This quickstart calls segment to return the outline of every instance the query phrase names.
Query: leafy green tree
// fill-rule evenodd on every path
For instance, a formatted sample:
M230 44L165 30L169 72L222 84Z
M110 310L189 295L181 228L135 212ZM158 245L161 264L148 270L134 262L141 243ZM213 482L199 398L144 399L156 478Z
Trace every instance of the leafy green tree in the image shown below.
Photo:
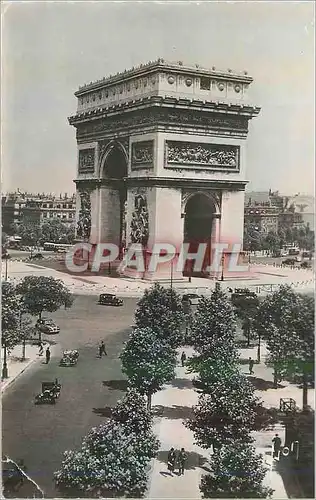
M1 320L2 342L2 346L6 348L9 351L21 341L22 337L20 327L20 316L21 306L20 299L13 284L9 282L2 282L2 309Z
M157 336L156 330L149 328L134 328L129 339L125 344L124 348L120 356L122 363L122 371L127 375L129 382L132 387L136 388L139 393L147 396L148 404L149 409L151 406L151 398L154 393L161 389L161 386L174 378L176 361L176 352L170 345L163 342L161 338Z
M265 249L266 249L271 253L276 253L281 247L281 242L279 237L277 233L270 231L264 238L263 240Z
M267 297L260 305L256 319L256 328L260 335L266 339L269 355L267 361L275 366L275 383L286 376L286 374L301 374L303 382L303 407L307 406L307 397L308 379L314 369L314 299L308 296L299 294L295 292L289 286L285 285L278 288L280 289Z
M39 221L35 221L30 219L26 219L20 223L14 225L13 230L14 234L21 237L22 244L32 246L36 246L40 243L41 237L41 226Z
M271 488L264 486L263 482L266 474L267 470L264 466L263 457L256 454L255 448L248 443L234 440L215 451L212 456L210 466L210 474L202 476L200 489L205 498L268 498L272 496L273 492Z
M69 226L65 224L59 219L49 219L44 222L41 226L41 243L47 242L62 243L69 243L69 244L73 243L75 236L74 226Z
M216 284L215 289L210 297L203 297L199 302L192 326L191 331L191 340L194 347L197 352L202 355L212 355L212 352L219 342L231 348L232 354L234 349L234 338L236 331L236 323L233 309L229 299L224 292L220 289L220 285Z
M175 290L170 288L165 288L157 283L154 286L146 290L143 296L140 300L135 315L135 323L137 328L151 328L162 341L169 343L173 347L178 347L181 343L183 339L181 331L185 319L182 304L181 298Z
M193 431L196 442L203 448L209 448L213 445L214 448L218 448L225 443L235 439L242 439L246 442L251 442L252 439L248 433L256 428L257 408L259 400L254 394L254 390L252 385L244 375L240 374L238 370L230 370L229 368L220 372L217 378L214 376L212 380L212 384L208 383L208 392L199 396L198 404L193 407L193 418L187 421L185 425Z
M65 287L62 281L52 277L40 276L26 276L17 286L17 293L21 294L23 299L23 307L24 311L40 319L44 311L52 312L56 311L63 306L67 308L71 307L73 302L73 298L67 287ZM39 331L39 340L41 340L41 335Z
M252 292L251 293L249 289L245 289L249 293L237 294L233 294L231 299L233 304L236 315L241 320L242 324L242 329L246 338L247 338L248 348L250 345L250 340L255 336L252 328L253 322L256 316L259 305L259 300L256 294Z
M143 495L147 487L149 462L157 454L159 443L152 432L135 432L126 425L112 419L97 428L93 428L83 442L80 451L65 451L61 469L55 473L55 480L60 491L73 497L84 496L89 498L110 497L116 496L121 497L127 496L134 497L139 497Z
M112 411L112 419L119 423L124 424L129 430L137 435L139 433L147 433L151 431L152 423L152 414L145 404L144 396L140 394L133 388L129 388L123 399L118 401L115 407Z

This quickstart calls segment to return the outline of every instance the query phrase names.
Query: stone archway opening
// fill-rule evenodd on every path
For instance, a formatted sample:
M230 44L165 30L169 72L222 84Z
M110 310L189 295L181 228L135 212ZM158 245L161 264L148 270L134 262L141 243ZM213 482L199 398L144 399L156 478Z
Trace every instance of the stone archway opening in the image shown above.
M113 243L119 246L120 251L119 253L121 259L126 243L126 212L127 194L126 179L128 175L128 169L127 158L119 144L115 144L107 154L104 161L102 170L103 190L102 211L105 215L104 219L101 223L102 227L101 232L107 237L108 243Z
M184 243L189 243L189 253L196 253L198 249L199 244L203 243L207 245L202 269L200 272L194 272L193 268L194 264L194 260L186 260L184 268L184 275L187 276L208 277L206 269L211 263L211 250L214 215L216 212L216 208L212 199L204 193L197 193L189 198L185 207L184 234Z

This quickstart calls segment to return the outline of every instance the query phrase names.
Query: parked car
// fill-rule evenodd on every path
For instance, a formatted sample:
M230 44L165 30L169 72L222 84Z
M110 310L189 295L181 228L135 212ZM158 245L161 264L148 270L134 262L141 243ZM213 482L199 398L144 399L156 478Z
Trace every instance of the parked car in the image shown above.
M117 297L113 294L100 294L98 303L101 305L120 306L124 305L123 304L123 300Z
M185 302L189 303L191 305L198 305L201 298L199 295L192 293L188 294L184 294L182 297L182 301Z
M310 269L311 267L311 266L310 262L306 261L305 261L301 263L300 267L304 269Z
M59 326L55 324L53 320L49 318L43 318L38 320L36 324L36 328L43 333L50 334L57 334L61 331Z
M292 258L289 258L284 260L282 263L284 265L294 266L298 261L298 258L296 257Z
M235 288L234 291L231 289L228 290L231 291L231 300L233 301L238 298L242 297L246 297L257 298L257 297L256 293L251 291L247 288Z
M36 253L31 256L30 257L31 260L38 260L43 259L43 255L40 253Z

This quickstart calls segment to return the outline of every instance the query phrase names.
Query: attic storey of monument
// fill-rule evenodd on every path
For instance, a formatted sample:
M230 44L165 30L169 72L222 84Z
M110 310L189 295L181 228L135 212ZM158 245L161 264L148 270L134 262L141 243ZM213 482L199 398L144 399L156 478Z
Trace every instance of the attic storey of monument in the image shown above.
M91 229L83 239L82 232L77 236L93 245L104 242L120 245L122 256L131 243L146 244L146 253L150 253L156 242L165 242L180 247L184 241L189 242L193 249L201 241L207 243L209 259L205 264L205 270L212 259L212 244L219 242L242 244L244 195L246 183L246 143L249 120L258 115L261 109L251 104L248 94L253 79L247 75L188 66L159 60L79 88L75 94L78 100L77 114L69 118L69 123L75 127L78 147L77 193L78 201L78 221L80 226L80 200L84 199L80 193L89 189L91 212ZM139 278L153 279L170 273L170 269L165 269L160 276L146 269L140 274L127 267L123 274Z

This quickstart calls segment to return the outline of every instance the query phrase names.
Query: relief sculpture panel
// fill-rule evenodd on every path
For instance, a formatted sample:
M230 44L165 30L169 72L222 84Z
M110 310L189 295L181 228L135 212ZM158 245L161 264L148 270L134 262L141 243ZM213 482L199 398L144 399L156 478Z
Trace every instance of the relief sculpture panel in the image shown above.
M91 207L90 190L84 190L79 192L80 198L80 207L76 233L77 233L77 237L81 238L85 241L88 241L90 237L91 227Z
M188 142L174 141L166 141L165 152L165 166L171 168L197 167L211 169L216 169L239 170L239 146L234 146L210 144Z
M95 163L95 149L93 148L89 148L85 149L79 150L79 174L88 173L94 173Z
M131 243L141 243L144 247L147 243L149 235L149 222L147 201L146 196L141 194L136 194L134 201L134 209L132 213L131 228Z
M131 164L133 169L144 168L153 168L153 160L154 140L145 141L134 143L132 145L132 160Z

